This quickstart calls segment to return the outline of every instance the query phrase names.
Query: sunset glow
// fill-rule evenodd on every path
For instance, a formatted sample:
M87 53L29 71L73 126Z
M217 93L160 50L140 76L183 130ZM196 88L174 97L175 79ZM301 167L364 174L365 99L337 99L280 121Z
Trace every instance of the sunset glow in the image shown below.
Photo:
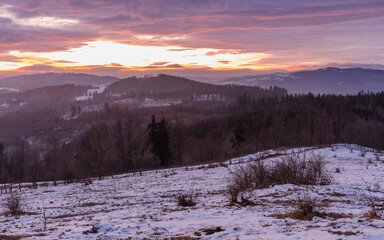
M46 72L57 72L91 70L95 74L108 74L116 76L129 76L139 73L168 73L180 75L212 76L221 74L234 75L271 71L289 71L329 66L355 66L384 68L382 40L384 40L384 4L376 1L318 1L307 3L300 1L252 1L248 0L226 1L127 1L123 0L103 1L95 1L87 0L79 2L63 1L7 1L0 2L0 75Z
M99 66L140 69L143 70L153 68L162 68L167 69L187 67L193 68L195 67L224 68L229 69L242 68L243 63L254 63L266 56L268 54L254 53L242 53L235 50L230 50L223 52L218 49L207 49L203 48L197 49L191 49L169 46L165 47L161 46L143 46L122 44L109 41L97 41L93 42L89 42L85 45L79 48L75 48L64 51L44 53L11 51L9 54L23 60L25 64L45 64L57 67L69 68L74 67L78 68L82 66L95 65ZM257 69L261 69L255 63L250 66L246 68Z

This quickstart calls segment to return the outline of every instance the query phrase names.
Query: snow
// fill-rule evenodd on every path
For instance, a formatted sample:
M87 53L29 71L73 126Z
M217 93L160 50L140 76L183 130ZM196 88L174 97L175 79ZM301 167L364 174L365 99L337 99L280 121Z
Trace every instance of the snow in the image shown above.
M180 104L183 101L180 99L159 99L145 98L143 102L138 106L141 107L155 107L168 106Z
M384 235L384 221L380 219L369 219L364 216L370 209L368 199L377 198L380 204L384 198L384 154L377 155L369 150L353 145L335 145L329 148L317 149L307 148L262 152L227 161L228 167L217 164L143 172L143 176L128 174L113 176L100 181L95 179L92 184L76 183L66 185L62 183L55 187L50 183L40 183L40 187L35 190L24 184L22 193L25 203L24 211L29 213L16 217L3 215L0 221L0 235L15 236L23 235L28 239L125 239L131 237L135 239L161 239L185 236L207 239L381 239ZM253 192L254 200L258 205L245 207L236 205L230 206L225 192L229 171L262 157L264 161L274 161L279 158L276 154L292 154L292 152L320 152L326 155L327 166L333 172L339 167L340 173L334 173L334 184L326 186L299 186L291 184L279 185ZM290 218L280 219L272 215L287 213L296 208L291 201L307 195L323 203L321 210L328 213L342 213L347 217L336 219L329 217L315 217L310 221L295 220ZM177 206L176 196L181 193L194 193L198 205L190 207ZM205 234L204 229L220 227L224 230L209 235ZM47 227L45 231L42 210L46 205ZM0 200L6 199L7 195L2 194Z
M18 92L21 90L14 88L0 87L0 92Z
M204 102L209 101L225 101L225 96L220 94L204 94L200 95L194 94L193 97L194 101L200 101Z
M6 103L8 102L4 102L4 103L0 105L1 108L6 108L10 105Z
M144 98L145 99L131 98L127 98L125 99L118 100L113 102L114 104L131 105L141 108L155 107L159 107L175 105L182 103L182 99L174 99L168 98L164 99Z
M90 89L88 89L86 95L75 97L75 100L78 101L84 101L91 100L93 99L93 95L97 93L98 94L100 94L104 92L106 88L109 84L101 84L103 85L98 85Z
M92 95L96 93L100 94L104 92L107 86L110 85L109 82L108 84L104 84L96 86L95 88L89 89L87 91L87 95Z
M75 101L83 101L92 100L93 98L93 96L77 96L79 97L75 97Z

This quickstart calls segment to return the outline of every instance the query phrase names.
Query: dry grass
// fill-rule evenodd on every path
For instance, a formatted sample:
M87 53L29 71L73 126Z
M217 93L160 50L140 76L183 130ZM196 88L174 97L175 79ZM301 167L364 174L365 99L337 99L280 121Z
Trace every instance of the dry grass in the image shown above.
M231 173L227 187L227 195L231 203L241 203L244 199L250 201L244 196L257 189L269 188L272 185L287 184L310 185L327 185L331 183L332 179L331 173L326 169L324 156L320 154L313 154L309 156L305 154L296 154L283 157L279 160L269 164L260 161L255 163L251 163L244 167L241 166Z
M6 213L13 215L19 215L23 213L22 208L22 197L19 193L15 192L11 192L5 199L5 203L4 201L3 205L6 210Z
M206 234L204 235L211 235L217 232L225 231L222 227L218 226L217 227L205 228L200 229L200 230L195 232L196 237L197 236L201 236L203 232L204 233Z
M86 202L88 203L84 203L80 206L85 207L90 207L100 205L104 205L107 203L103 202L99 203L91 202Z
M367 212L367 213L362 216L369 219L381 219L380 215L379 215L375 209L371 209L371 210Z
M342 232L344 231L329 231L330 233L338 235L353 236L357 235L361 232L357 231L357 232L348 231Z
M346 194L335 192L332 193L328 195L338 197L343 197L348 196Z
M188 236L178 236L174 237L171 237L170 240L196 240L200 238L196 238Z
M292 203L292 205L296 205L296 209L294 211L284 214L276 214L271 216L281 219L289 218L299 220L311 221L315 216L323 218L328 217L335 219L351 217L340 213L330 213L320 212L319 210L321 207L321 203L313 199L308 196L305 196L307 197L297 199L295 202L287 201L287 203Z
M285 214L280 217L285 218L290 218L300 220L305 220L309 221L313 219L313 217L317 216L319 217L323 217L323 214L319 212L316 210L319 206L319 204L314 200L308 197L306 198L297 200L297 209L292 212Z
M23 238L26 236L12 236L4 235L0 234L0 240L18 240Z
M177 200L178 206L187 207L195 206L196 205L195 198L193 194L181 194L177 196Z

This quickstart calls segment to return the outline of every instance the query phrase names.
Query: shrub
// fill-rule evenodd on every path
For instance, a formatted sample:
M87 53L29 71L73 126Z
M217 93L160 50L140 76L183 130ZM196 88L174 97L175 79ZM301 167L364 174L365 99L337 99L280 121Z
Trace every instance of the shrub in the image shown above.
M181 194L177 196L177 198L178 206L187 207L194 206L196 205L195 198L193 194L187 194L189 195L183 194Z
M326 185L330 184L332 180L332 176L326 168L324 155L320 154L313 154L308 157L304 154L295 154L284 157L279 160L269 164L260 161L255 163L250 163L244 167L240 167L233 171L228 179L227 192L229 199L232 203L240 203L246 200L250 200L246 196L250 194L253 190L266 188L272 185L285 184L314 185Z
M365 199L367 204L370 208L366 215L369 219L380 219L383 209L381 208L376 208L380 205L379 202L378 198L372 195L372 191L378 191L380 190L380 186L377 182L373 187L373 188L366 183L367 187L368 194L364 194Z
M296 201L294 201L296 209L291 212L290 212L283 214L278 214L272 215L270 216L276 217L280 219L293 218L291 219L310 221L316 216L321 218L330 217L334 219L344 218L347 217L351 217L351 215L346 215L341 213L337 213L331 212L327 213L322 211L318 211L322 208L322 206L321 202L316 199L311 197L309 194L306 194L302 197L298 197Z
M20 194L16 192L13 192L9 194L5 200L4 206L9 214L16 215L20 214L22 212L21 207L22 199Z
M360 155L360 156L364 158L365 157L367 152L366 151L365 149L362 149Z
M298 198L297 203L297 209L288 215L290 217L294 219L303 220L312 220L314 216L317 216L322 217L323 214L319 213L316 209L320 206L319 205L316 201L316 200L308 196L307 196L303 198Z
M92 225L92 228L89 230L83 231L83 234L87 235L90 234L97 234L100 228L99 226Z
M87 186L93 183L93 180L90 178L84 178L84 180L83 178L81 182L85 185L83 186Z

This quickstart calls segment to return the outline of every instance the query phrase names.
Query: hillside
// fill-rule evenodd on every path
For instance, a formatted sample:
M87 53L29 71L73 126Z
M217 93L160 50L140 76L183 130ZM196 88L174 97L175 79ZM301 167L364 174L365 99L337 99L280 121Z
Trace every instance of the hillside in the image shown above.
M139 97L166 98L182 98L183 100L198 101L206 98L209 99L215 99L218 101L224 101L236 99L239 96L245 94L255 99L265 97L269 97L282 96L286 95L285 89L279 88L271 88L265 89L253 86L217 85L199 82L180 77L162 74L157 75L159 76L154 76L141 78L133 77L121 80L113 83L108 86L104 92L108 95L123 95L136 98Z
M65 73L43 73L45 74L40 74L24 75L13 77L4 78L0 79L0 87L12 88L21 90L38 88L47 86L62 85L68 84L81 85L87 86L90 85L98 85L110 83L120 80L114 77L108 76L98 76L85 74Z
M355 145L335 145L324 149L296 149L262 152L229 161L222 165L216 164L144 172L142 176L126 174L86 183L75 183L67 185L61 183L55 187L50 183L40 183L39 189L34 190L24 183L20 193L24 200L24 213L18 217L2 216L2 232L0 236L22 236L26 239L119 239L123 238L142 239L200 239L382 239L384 222L381 218L377 219L369 218L371 200L379 204L384 197L383 188L384 154L375 154ZM230 205L226 193L226 183L231 171L257 159L269 163L280 157L276 154L289 155L301 151L307 154L320 153L326 156L327 167L333 174L333 184L326 186L300 186L291 184L277 185L264 189L254 191L251 198L257 204L248 206ZM304 197L314 198L325 216L320 218L316 216L309 220L298 220L283 216L296 208L297 200ZM192 207L181 207L177 205L176 195L193 193L196 197L196 205ZM0 195L0 200L4 201L7 195ZM45 208L46 218L42 217ZM379 206L377 211L381 214Z
M222 83L235 83L250 86L258 86L262 87L277 86L287 89L289 93L306 93L310 92L314 93L343 94L357 94L360 90L377 92L384 90L384 70L378 70L358 68L352 68L344 69L328 67L320 69L308 71L301 71L289 73L279 73L260 75L254 75L229 78L225 79Z

